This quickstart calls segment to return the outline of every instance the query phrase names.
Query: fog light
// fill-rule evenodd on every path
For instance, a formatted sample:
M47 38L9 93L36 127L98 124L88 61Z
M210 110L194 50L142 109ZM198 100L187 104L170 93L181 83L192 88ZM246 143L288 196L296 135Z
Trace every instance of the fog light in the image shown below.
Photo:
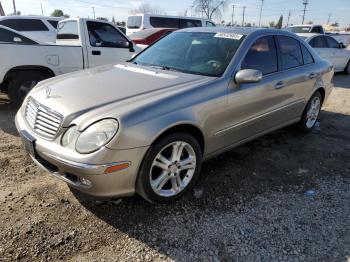
M88 180L84 178L81 178L79 179L81 184L87 187L91 187L92 184L91 181Z
M131 165L130 164L129 162L123 162L125 163L116 164L118 165L109 166L109 167L105 169L104 173L107 174L122 170L127 168Z

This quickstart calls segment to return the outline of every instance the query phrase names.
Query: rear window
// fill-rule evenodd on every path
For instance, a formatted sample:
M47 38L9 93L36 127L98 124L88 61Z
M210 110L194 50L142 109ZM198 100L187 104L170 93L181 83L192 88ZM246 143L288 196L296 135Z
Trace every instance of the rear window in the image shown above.
M72 40L79 39L78 26L77 21L68 21L66 22L60 23L58 26L57 39L67 39Z
M57 29L58 23L58 21L52 20L48 20L49 23L56 29Z
M130 16L129 18L128 16L127 24L127 28L132 29L139 29L141 27L142 23L142 16Z
M290 37L282 36L277 36L278 41L280 49L282 66L282 69L285 70L303 65L303 59L302 52L301 50L299 41L294 39Z
M5 19L7 20L0 21L0 25L6 26L13 29L17 31L49 31L49 30L46 26L41 20L35 19Z
M179 20L178 18L174 18L156 17L150 17L150 23L153 27L158 28L179 28Z
M202 26L202 22L200 20L186 19L180 19L180 28L185 28L196 27L200 27Z
M25 44L29 44L36 45L37 43L23 36L17 34L11 31L0 28L0 42L3 43L8 43Z

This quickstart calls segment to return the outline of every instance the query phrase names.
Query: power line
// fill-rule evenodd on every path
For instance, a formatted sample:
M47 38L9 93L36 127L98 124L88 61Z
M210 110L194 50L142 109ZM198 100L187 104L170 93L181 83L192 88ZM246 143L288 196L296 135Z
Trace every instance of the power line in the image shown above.
M306 11L306 8L309 3L308 0L303 0L304 10L303 8L303 13L302 24L304 24L305 15Z

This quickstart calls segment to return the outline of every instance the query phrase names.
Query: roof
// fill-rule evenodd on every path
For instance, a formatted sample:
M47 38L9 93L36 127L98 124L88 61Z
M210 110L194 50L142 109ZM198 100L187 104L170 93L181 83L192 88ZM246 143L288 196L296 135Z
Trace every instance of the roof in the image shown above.
M36 16L32 15L33 16L16 15L12 15L8 16L0 17L0 19L41 19L56 20L58 21L64 19L64 17L59 17L43 16L38 16L40 15Z
M244 35L248 35L258 31L262 33L266 32L271 33L281 33L281 32L285 33L289 33L290 32L286 32L279 29L270 29L254 27L195 27L191 28L187 28L176 31L179 32L198 32L219 33L231 33Z
M292 25L287 27L311 27L318 26L322 27L322 25L316 24L302 24L298 25Z

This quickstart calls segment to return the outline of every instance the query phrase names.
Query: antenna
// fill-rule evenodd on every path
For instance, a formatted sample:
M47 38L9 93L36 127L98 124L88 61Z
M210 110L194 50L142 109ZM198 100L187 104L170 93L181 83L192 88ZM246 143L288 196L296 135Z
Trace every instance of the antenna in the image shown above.
M303 8L303 13L302 24L304 24L305 14L307 10L306 9L306 8L309 3L309 1L307 0L303 0L304 10Z

